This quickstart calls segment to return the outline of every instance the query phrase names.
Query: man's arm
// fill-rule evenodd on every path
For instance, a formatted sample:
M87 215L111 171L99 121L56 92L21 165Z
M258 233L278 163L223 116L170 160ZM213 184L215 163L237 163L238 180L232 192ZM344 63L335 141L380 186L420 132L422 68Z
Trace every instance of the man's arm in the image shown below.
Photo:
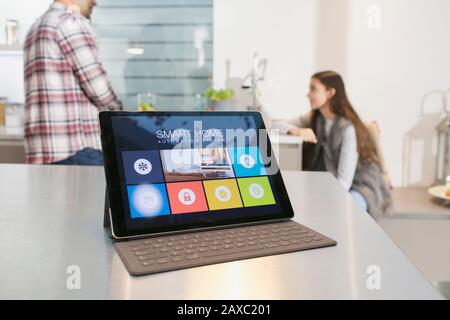
M117 98L107 77L106 72L100 63L94 36L85 18L75 14L67 13L62 20L58 30L58 44L62 52L67 58L85 94L99 110L122 110L122 104Z

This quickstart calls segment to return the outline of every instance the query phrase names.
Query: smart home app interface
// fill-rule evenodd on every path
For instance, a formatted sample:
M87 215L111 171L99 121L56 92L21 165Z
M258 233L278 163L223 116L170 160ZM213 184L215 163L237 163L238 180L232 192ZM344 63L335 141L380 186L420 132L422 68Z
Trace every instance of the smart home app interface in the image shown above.
M113 117L113 129L121 178L121 184L127 216L128 227L132 228L147 223L152 225L183 224L214 220L236 219L245 215L247 217L269 215L279 213L281 208L274 186L273 175L266 149L259 145L259 131L252 116L139 116Z

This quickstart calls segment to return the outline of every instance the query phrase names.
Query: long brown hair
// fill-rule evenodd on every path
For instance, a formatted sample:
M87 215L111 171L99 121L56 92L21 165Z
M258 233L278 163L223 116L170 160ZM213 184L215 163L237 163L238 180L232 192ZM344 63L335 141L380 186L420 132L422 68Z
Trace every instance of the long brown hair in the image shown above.
M352 106L347 96L344 83L342 77L337 73L333 71L325 71L314 74L311 78L320 81L329 91L331 88L335 89L335 93L330 102L330 108L333 113L350 121L353 125L356 131L358 152L361 158L373 163L373 162L377 163L378 161L376 154L376 149L375 144L368 130ZM313 130L316 134L316 129L315 127L317 118L320 112L319 110L314 110L312 115L311 124Z

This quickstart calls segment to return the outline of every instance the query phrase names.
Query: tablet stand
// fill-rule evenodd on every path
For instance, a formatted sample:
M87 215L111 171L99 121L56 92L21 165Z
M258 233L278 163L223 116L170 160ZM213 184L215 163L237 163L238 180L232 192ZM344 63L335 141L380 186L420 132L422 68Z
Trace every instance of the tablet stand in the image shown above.
M106 188L105 191L105 196L104 209L103 226L107 235L112 239L113 237L111 229L110 217L109 212L109 203L108 192Z

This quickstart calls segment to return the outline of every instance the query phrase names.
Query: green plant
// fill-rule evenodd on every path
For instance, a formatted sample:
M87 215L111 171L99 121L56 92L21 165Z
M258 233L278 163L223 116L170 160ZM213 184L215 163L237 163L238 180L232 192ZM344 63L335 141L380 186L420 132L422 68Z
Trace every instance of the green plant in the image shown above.
M214 101L223 101L231 99L234 95L234 94L233 90L230 89L216 90L213 88L209 88L204 92L204 96L208 98L209 100Z
M139 111L155 111L155 109L153 105L151 103L147 102L141 102L138 108Z

